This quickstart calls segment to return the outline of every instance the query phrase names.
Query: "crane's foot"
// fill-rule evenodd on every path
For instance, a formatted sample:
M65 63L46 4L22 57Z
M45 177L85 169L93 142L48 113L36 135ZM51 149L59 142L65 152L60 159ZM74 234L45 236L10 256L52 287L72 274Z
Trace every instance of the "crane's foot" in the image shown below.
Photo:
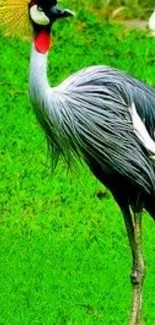
M132 304L131 309L130 320L128 325L142 325L142 296L143 292L144 272L144 263L142 247L142 236L141 232L142 224L141 215L142 211L142 207L136 208L136 205L132 206L133 216L132 215L128 205L124 206L123 206L123 202L121 202L122 206L122 207L121 207L127 231L129 241L133 259L133 265L131 277L131 281L133 289L132 296Z
M142 252L141 237L141 214L139 213L135 213L134 218L134 228L135 248L135 256L133 262L133 268L131 276L131 282L133 287L133 291L132 304L130 320L129 325L142 325L142 304L143 286L145 273L144 272L144 261Z
M139 271L135 269L134 270L132 273L131 277L131 281L133 286L133 291L132 304L130 320L129 325L142 325L142 295L144 276L144 271L143 266L142 266L140 271Z

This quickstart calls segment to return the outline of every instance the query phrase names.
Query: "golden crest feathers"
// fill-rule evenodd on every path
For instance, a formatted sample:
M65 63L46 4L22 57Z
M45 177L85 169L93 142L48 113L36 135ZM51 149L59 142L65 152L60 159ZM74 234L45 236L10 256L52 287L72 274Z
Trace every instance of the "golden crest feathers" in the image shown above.
M31 0L0 0L0 29L4 35L12 36L24 39L28 38L30 34L31 29L29 21L28 12L28 5L30 1Z

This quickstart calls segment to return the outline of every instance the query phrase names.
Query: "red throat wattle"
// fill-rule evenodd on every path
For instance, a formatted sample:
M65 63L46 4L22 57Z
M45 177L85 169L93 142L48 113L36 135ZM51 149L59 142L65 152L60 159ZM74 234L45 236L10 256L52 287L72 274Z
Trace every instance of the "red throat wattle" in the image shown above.
M51 41L50 34L45 30L41 30L34 38L34 42L36 50L40 53L44 54L50 49Z

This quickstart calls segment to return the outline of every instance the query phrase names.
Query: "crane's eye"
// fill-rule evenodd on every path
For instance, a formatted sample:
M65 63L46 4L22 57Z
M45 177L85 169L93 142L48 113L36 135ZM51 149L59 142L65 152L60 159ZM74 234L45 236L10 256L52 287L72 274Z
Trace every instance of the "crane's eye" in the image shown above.
M30 9L30 16L33 22L37 24L37 25L46 26L50 24L50 20L46 15L43 10L41 6L38 7L37 5L33 5Z
M43 12L43 8L40 6L38 6L38 10L42 12Z

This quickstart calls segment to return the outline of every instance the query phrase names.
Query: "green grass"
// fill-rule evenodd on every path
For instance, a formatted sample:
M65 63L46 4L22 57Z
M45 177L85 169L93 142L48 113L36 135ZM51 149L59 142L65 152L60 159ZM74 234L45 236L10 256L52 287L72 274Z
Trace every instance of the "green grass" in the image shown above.
M68 173L62 161L58 166L55 175L51 178L50 163L44 137L33 114L28 97L28 72L30 44L6 39L1 36L0 57L1 64L0 69L0 100L1 106L0 115L0 169L1 173L0 192L1 227L0 233L0 325L7 325L116 325L126 324L129 315L130 301L130 288L129 278L131 259L122 217L109 192L103 188L104 194L101 200L96 195L97 189L102 189L102 185L83 167L76 173ZM92 64L107 64L125 70L150 84L155 86L155 40L139 32L130 33L118 26L102 24L93 16L81 11L77 20L58 23L54 33L55 45L49 57L49 76L51 84L55 85L73 72L85 66ZM144 216L144 242L145 258L147 265L147 275L145 286L144 320L146 325L155 325L155 280L154 276L155 264L154 252L155 248L155 234L154 223L148 216Z

